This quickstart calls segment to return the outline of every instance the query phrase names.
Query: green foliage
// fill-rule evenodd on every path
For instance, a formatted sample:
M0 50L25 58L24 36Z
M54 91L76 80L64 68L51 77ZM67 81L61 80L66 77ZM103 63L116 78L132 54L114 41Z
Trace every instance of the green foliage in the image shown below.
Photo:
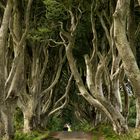
M48 37L51 32L51 30L46 27L39 27L36 29L30 30L30 34L29 32L28 38L32 40L33 41L40 41L40 42L47 39L48 38L50 37Z
M140 134L139 130L135 129L129 130L131 131L127 134L117 135L119 134L117 134L113 131L111 126L107 125L98 125L97 127L93 129L94 139L95 140L99 140L102 136L104 139L105 140L139 140L140 138Z
M38 137L39 137L43 134L37 132L33 132L29 134L25 134L22 132L16 132L16 134L14 140L39 140Z
M74 119L74 110L73 106L67 105L67 107L62 110L61 117L63 122L63 126L65 123L70 123L71 124Z
M67 17L65 13L66 12L64 6L60 3L55 0L44 0L44 4L46 5L46 18L49 19L47 20L51 22L51 21L55 22L60 21L64 21L62 20L67 19Z
M73 131L76 130L80 131L79 130L87 132L93 132L94 140L98 140L102 139L107 140L140 140L140 133L139 129L130 129L130 132L127 134L119 135L117 134L113 131L111 126L109 125L104 125L106 124L96 126L94 129L91 126L91 125L86 122L83 123L78 124L80 125L75 126L75 130L73 127ZM35 132L37 131L32 132L29 134L23 134L22 132L18 131L15 136L14 140L36 140L47 139L49 132L43 131L45 132Z
M55 115L49 119L48 124L48 129L51 131L61 131L63 127L62 119L59 117Z
M118 137L118 135L113 132L115 131L113 131L111 126L105 125L101 125L97 127L95 131L95 132L99 132L98 133L103 135L109 140L117 139Z
M50 31L48 27L47 26L48 24L46 18L46 7L44 3L41 1L37 0L33 2L33 6L32 7L33 9L31 13L31 18L32 16L31 21L30 28L28 36L28 39L34 41L39 41L41 42L42 40L46 40L48 37L50 33Z
M27 39L31 41L38 41L39 43L50 38L54 38L56 41L60 39L59 35L60 27L59 21L63 22L65 31L70 25L70 16L67 9L71 9L75 16L79 14L78 7L81 2L80 8L82 11L82 16L76 30L75 46L73 49L73 53L76 60L77 65L81 72L80 73L83 77L85 69L85 63L83 57L86 54L90 54L92 49L92 40L93 36L91 28L90 13L91 0L43 0L43 2L38 0L39 1L34 2L32 14L32 22L30 28L29 34ZM80 131L93 131L95 137L100 138L98 136L102 135L108 140L121 140L125 139L132 140L136 140L140 139L140 133L136 130L132 130L129 135L125 135L119 136L113 131L111 126L103 125L98 126L93 130L92 126L88 121L84 121L80 122L75 118L74 113L74 107L70 105L63 109L60 116L55 114L50 118L47 125L50 131L61 131L65 123L71 123L72 127L72 130ZM108 43L105 37L104 45L100 45L102 40L105 35L104 31L101 25L100 21L96 15L95 15L96 26L99 48L98 48L101 52L107 49ZM16 132L15 140L31 140L39 138L47 134L41 134L37 132L34 132L27 135L20 132ZM135 99L131 99L130 108L130 112L129 116L128 121L129 126L134 127L135 125L136 112L135 103ZM15 127L19 130L23 128L23 115L20 109L18 107L15 117ZM83 100L78 100L75 94L70 95L70 100L71 104L75 103L75 102L84 104ZM98 11L102 10L109 7L106 6L107 2L104 2L98 9ZM56 53L49 54L49 55L53 60ZM72 93L76 93L75 86ZM64 90L64 86L61 85L60 89L63 88ZM139 21L139 17L137 17L137 22ZM52 63L49 59L48 63ZM52 73L53 73L52 68L50 68ZM64 92L61 91L63 95ZM85 106L82 107L85 108Z
M47 137L49 132L45 132L47 131L43 132L40 132L34 131L28 134L24 134L23 132L17 131L15 135L15 136L14 140L41 140Z
M130 98L130 107L128 121L128 125L131 127L135 127L136 118L135 120L136 116L136 109L135 100L132 96L132 98Z
M73 110L72 110L65 108L64 108L62 112L58 115L57 114L57 113L52 116L49 120L48 123L48 127L47 128L51 131L62 131L63 129L64 124L68 123L73 124L74 119L75 120L74 116L73 112L74 114Z
M74 124L73 126L72 124L72 130L75 131L81 131L88 132L92 130L93 128L93 126L86 121L81 122L79 124L79 122Z
M15 119L14 123L16 124L14 124L16 129L18 130L23 128L23 114L20 108L16 108L16 111L14 119L15 117Z

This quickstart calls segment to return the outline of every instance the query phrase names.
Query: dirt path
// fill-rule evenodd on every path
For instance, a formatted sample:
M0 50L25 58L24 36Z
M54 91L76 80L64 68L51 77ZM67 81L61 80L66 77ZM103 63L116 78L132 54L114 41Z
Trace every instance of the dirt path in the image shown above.
M82 131L78 132L63 132L59 131L61 132L54 132L50 133L50 135L53 139L54 138L61 140L93 140L93 134L89 132L85 133L87 132L80 132Z

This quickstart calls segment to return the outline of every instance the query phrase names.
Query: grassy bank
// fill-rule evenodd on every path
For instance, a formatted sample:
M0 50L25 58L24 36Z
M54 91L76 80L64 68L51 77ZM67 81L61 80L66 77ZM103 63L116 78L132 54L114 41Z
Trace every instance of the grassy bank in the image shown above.
M105 125L102 125L98 126L92 130L94 136L93 140L140 140L140 130L138 129L134 129L130 128L130 132L128 134L120 135L120 136L115 133L114 132L110 126ZM48 137L48 133L49 133L48 131L40 132L35 132L37 131L32 132L29 134L23 134L22 132L18 131L17 130L16 135L14 140L43 140L43 139Z

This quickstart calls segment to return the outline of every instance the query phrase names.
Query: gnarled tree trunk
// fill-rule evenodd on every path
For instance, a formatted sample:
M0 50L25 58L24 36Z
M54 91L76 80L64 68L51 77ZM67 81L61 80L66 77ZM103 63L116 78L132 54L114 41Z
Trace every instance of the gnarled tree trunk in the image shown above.
M75 19L73 12L72 14L72 11L69 11L71 16L71 25L70 32L64 32L64 30L61 31L63 32L59 33L64 35L62 36L61 37L63 41L64 39L63 36L64 36L68 39L69 43L67 45L64 40L64 42L64 43L66 50L66 54L69 64L71 71L75 79L77 85L79 89L80 93L92 106L96 107L100 110L105 113L109 120L111 121L115 131L116 131L119 133L124 133L128 132L128 127L126 123L124 118L118 110L115 110L114 106L104 97L104 95L102 87L102 77L106 61L107 61L105 57L105 62L103 58L103 62L101 61L103 63L99 63L96 74L95 79L95 85L94 87L94 82L92 78L94 77L92 74L92 67L90 59L88 55L85 55L86 73L86 78L88 79L86 82L89 92L85 86L79 72L78 71L72 51L75 45L75 32L79 21L78 18L75 22L74 18Z
M128 128L124 118L123 117L120 113L119 111L115 110L115 109L104 97L100 96L100 91L96 90L96 93L93 93L96 95L94 95L96 99L95 99L89 94L84 85L81 79L75 64L74 59L72 53L72 49L74 44L73 43L75 42L70 42L68 46L66 48L66 52L72 74L73 74L76 81L78 87L81 94L89 103L95 107L96 107L100 110L104 112L111 121L113 125L115 131L117 131L119 133L124 133L128 131ZM95 91L91 90L91 94L92 93ZM90 83L92 83L91 81ZM91 86L92 88L92 85Z
M10 101L9 102L10 98L7 103L6 101L4 108L3 106L1 113L2 115L2 119L4 123L4 127L5 131L4 140L10 140L14 138L14 131L15 133L14 128L14 115L15 111L14 113L15 109L15 103L12 102L14 101Z
M0 30L0 58L1 56L0 63L0 93L1 91L0 96L1 115L2 114L1 116L4 123L5 133L5 139L9 140L13 135L13 124L12 122L13 116L12 112L9 110L7 109L10 109L6 107L8 107L5 102L5 88L4 90L5 86L5 56L6 44L8 36L8 31L9 23L11 16L12 9L13 5L12 0L8 0L7 3L4 13L2 22ZM10 113L11 113L10 115L12 115L10 119L9 112Z
M33 123L34 111L35 113L34 108L34 99L30 100L32 99L28 100L27 105L26 107L25 105L23 110L22 108L24 119L24 131L23 129L24 133L28 133L32 130L34 125Z
M114 37L116 46L118 50L119 54L122 59L124 68L126 73L128 77L132 83L136 97L136 106L137 114L136 123L136 127L140 127L140 72L137 64L136 61L135 57L130 47L130 45L127 39L126 30L127 22L126 24L126 19L128 16L129 7L130 3L130 0L126 0L122 1L123 0L118 0L115 12L114 13Z

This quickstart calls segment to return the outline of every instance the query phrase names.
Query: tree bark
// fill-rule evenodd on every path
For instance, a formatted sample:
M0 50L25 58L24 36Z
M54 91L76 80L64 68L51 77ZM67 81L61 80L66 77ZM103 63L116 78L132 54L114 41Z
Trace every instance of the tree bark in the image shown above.
M138 0L139 5L140 7L140 0Z
M112 94L113 98L112 96L113 102L113 104L116 109L120 112L122 112L122 104L121 97L119 89L120 88L119 85L119 79L116 79L116 78L112 80Z
M4 92L5 78L5 56L6 44L8 36L8 30L9 22L11 15L12 8L13 4L12 5L12 0L8 0L7 5L5 9L5 10L2 23L0 30L0 58L1 56L0 63L0 92L1 90L0 97L0 104L3 103L4 96Z
M13 5L12 0L8 0L7 3L4 13L2 22L0 30L0 59L1 57L0 62L0 92L1 90L0 97L1 115L3 121L4 119L5 135L6 133L5 138L7 140L9 140L13 135L13 125L12 120L13 122L13 116L12 111L10 115L9 116L10 110L9 111L7 107L9 107L9 104L8 106L4 103L5 95L6 97L5 92L5 77L6 79L5 74L5 56L6 44L8 36L8 31L9 23L11 16L12 9Z
M116 46L118 50L119 54L122 59L124 68L127 75L132 83L137 100L136 104L137 116L136 123L136 127L140 127L140 72L137 64L136 61L135 57L130 47L130 45L127 39L126 32L126 19L128 15L129 8L130 2L130 0L123 0L125 1L118 0L115 12L114 13L114 37Z
M95 81L96 85L95 83L95 88L90 88L89 89L92 94L106 109L110 114L113 120L113 122L114 130L119 133L126 133L128 131L128 127L123 116L122 116L120 112L120 108L116 110L116 106L121 106L119 100L121 99L118 99L119 94L118 91L118 83L115 83L114 91L115 89L114 93L113 93L117 101L115 102L115 106L114 106L109 102L108 101L107 97L106 99L103 93L102 84L102 77L104 69L105 61L106 60L108 59L106 58L104 58L102 63L98 66L95 78L96 78ZM92 77L92 71L88 65L91 65L89 57L87 57L89 56L85 57L86 65L88 70L87 71L88 74L88 72L91 73L86 75L88 76L91 75ZM91 81L89 82L88 80L88 82L92 84L92 86L90 87L93 87L93 82Z
M1 111L2 117L2 119L4 123L4 127L5 131L4 140L12 140L14 137L14 115L15 107L15 103L11 100L12 101L7 101L9 102L5 103L5 107L4 105Z
M70 68L75 79L78 87L81 94L90 104L104 112L111 121L113 125L115 131L117 131L119 133L126 133L128 130L127 124L125 123L125 119L123 117L119 112L115 110L113 106L106 100L105 99L105 98L101 96L98 90L96 91L95 95L94 95L96 99L95 99L89 94L84 85L82 80L76 67L72 53L72 49L74 45L74 40L71 39L67 47L66 46L66 50L67 58L69 62ZM94 91L91 90L92 96ZM90 87L93 87L91 84ZM90 75L89 73L88 75ZM90 83L92 83L91 81Z
M33 123L32 125L33 117L33 111L31 106L32 106L30 103L30 107L26 108L27 109L23 111L24 119L24 131L23 129L24 133L28 133L31 132L32 128L33 130Z
M123 115L125 118L127 123L127 121L129 113L129 109L130 105L129 96L130 93L128 93L126 85L123 83L122 84L122 85L124 93L124 106Z
M87 56L85 60L87 69L86 67L87 74L85 74L89 77L85 77L88 79L87 85L89 90L89 92L86 88L81 77L79 72L78 71L72 51L75 45L75 31L79 21L78 19L75 21L74 15L71 10L70 12L71 18L71 23L70 32L65 32L62 28L62 32L60 32L60 35L63 34L61 37L64 42L64 43L66 49L66 54L69 64L71 71L75 79L77 85L79 89L80 93L89 103L91 105L95 107L104 112L109 119L112 123L115 131L116 131L119 133L124 133L128 132L128 127L126 123L125 124L125 120L123 117L120 113L120 112L115 110L115 109L109 101L104 97L102 87L102 79L101 79L104 67L103 67L99 65L99 69L97 69L98 73L96 71L96 75L95 80L96 85L94 88L94 83L92 79L92 69L90 60ZM67 45L65 42L66 42L63 36L65 36L68 40L69 43ZM109 52L111 52L110 50Z
M14 56L17 61L14 72L13 76L11 77L11 81L10 86L8 90L7 98L9 98L12 94L13 92L14 96L18 96L21 100L24 100L21 102L25 102L25 99L28 95L24 95L26 94L26 85L25 80L26 82L25 75L25 61L24 63L25 57L24 59L25 53L25 48L26 42L25 44L27 34L29 29L29 21L31 8L32 2L32 0L29 0L27 6L25 20L25 29L23 33L22 32L22 26L23 28L21 21L21 2L17 0L15 0L14 3L14 14L12 27L10 29L11 34L12 34L14 45ZM29 99L29 106L27 101L27 106L23 107L22 106L22 110L24 115L24 121L25 131L27 132L30 127L30 121L32 117L33 112L32 109L32 101L31 103ZM14 63L13 66L14 68ZM25 98L23 97L25 96ZM11 70L12 72L12 69Z

